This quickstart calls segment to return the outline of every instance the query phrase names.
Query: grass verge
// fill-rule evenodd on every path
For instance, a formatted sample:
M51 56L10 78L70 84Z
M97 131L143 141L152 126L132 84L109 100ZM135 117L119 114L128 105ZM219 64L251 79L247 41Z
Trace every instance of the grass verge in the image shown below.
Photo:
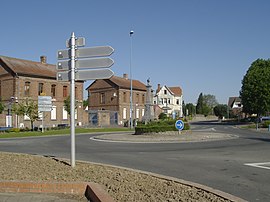
M54 130L44 131L43 133L40 131L36 131L18 132L6 132L0 133L0 138L7 138L24 137L43 136L62 135L69 135L70 133L70 129L61 129L59 130ZM130 129L128 128L76 128L75 131L76 134L86 133L105 132L117 132L126 131L130 131Z

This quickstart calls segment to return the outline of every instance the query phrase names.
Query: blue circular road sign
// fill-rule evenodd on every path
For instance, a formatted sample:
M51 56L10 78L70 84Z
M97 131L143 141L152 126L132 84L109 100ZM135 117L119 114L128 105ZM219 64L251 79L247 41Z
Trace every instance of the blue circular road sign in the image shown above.
M181 120L177 120L175 124L176 129L181 130L185 129L184 128L184 122Z

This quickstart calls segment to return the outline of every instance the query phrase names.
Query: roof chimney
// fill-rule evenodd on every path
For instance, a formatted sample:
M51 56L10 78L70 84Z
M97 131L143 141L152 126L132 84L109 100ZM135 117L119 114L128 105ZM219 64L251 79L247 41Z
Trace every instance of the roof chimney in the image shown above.
M44 56L40 56L40 61L42 64L46 64L47 62L47 57L43 55Z
M124 73L123 76L124 79L128 79L128 74Z
M160 89L160 85L159 83L157 89L156 93L158 93L159 92L161 88Z

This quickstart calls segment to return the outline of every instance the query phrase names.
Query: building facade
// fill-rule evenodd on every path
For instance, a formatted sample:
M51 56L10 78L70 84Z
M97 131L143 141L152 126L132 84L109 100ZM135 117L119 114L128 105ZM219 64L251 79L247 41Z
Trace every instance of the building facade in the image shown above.
M64 100L67 99L70 93L70 86L69 82L56 81L56 65L51 65L46 63L46 57L42 55L40 62L36 62L3 56L0 56L0 95L2 103L5 105L5 111L0 116L0 126L7 126L19 128L27 127L30 128L30 119L26 116L19 116L13 113L12 106L27 100L31 100L37 103L38 101L38 96L52 96L52 111L44 112L43 127L55 127L61 124L69 124L69 116L67 112L64 108ZM75 92L77 104L76 113L76 121L77 125L83 125L85 121L83 118L84 114L83 105L83 82L76 82ZM42 117L33 123L35 127L40 127L42 124Z
M104 111L113 112L118 113L110 116L117 116L117 118L113 117L117 125L127 125L130 119L130 104L131 90L130 79L128 79L128 75L124 73L123 77L113 76L109 79L95 80L87 89L88 93L89 109L89 114L94 111L103 111L103 117L104 115ZM137 80L132 80L132 115L132 119L141 121L145 111L146 85ZM89 122L93 121L94 114L92 117L89 117Z
M168 87L165 85L161 87L159 83L157 88L156 93L153 100L154 101L154 105L156 105L156 108L159 108L161 112L166 113L168 116L177 117L175 118L184 116L183 115L182 106L183 99L182 90L180 87Z

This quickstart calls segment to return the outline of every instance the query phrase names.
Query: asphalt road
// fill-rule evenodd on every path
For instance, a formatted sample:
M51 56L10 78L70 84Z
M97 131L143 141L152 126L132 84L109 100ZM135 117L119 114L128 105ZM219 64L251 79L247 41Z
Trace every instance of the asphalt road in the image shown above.
M227 140L219 141L188 143L132 143L102 142L90 140L89 138L98 134L84 135L76 135L76 159L127 167L156 173L191 181L206 185L234 195L250 201L270 201L270 132L267 131L261 132L239 129L231 125L225 125L214 122L200 122L192 124L192 129L198 131L221 132L238 135L239 138ZM56 136L54 137L41 137L17 139L0 139L0 151L24 153L70 158L70 140L69 136Z

